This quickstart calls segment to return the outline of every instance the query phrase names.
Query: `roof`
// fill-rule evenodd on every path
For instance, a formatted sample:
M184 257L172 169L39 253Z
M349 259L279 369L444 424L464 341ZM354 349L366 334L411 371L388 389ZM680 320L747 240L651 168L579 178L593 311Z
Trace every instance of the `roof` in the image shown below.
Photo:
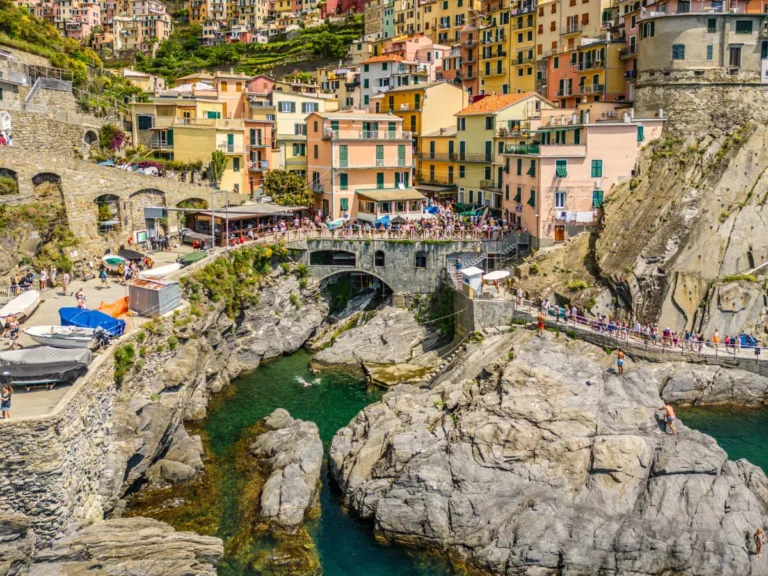
M197 79L206 80L213 80L214 76L206 72L199 72L201 73L192 74L185 76L177 78L176 81L185 80Z
M238 206L231 206L227 208L223 208L215 209L214 213L217 218L223 218L229 215L230 219L237 216L246 217L271 216L280 215L302 210L307 208L300 206L283 206L271 203L252 203ZM211 215L211 210L200 210L199 213L205 215Z
M397 189L384 189L356 190L357 194L375 201L422 200L426 198L419 192L412 188Z
M468 276L473 276L485 274L483 270L476 267L470 267L468 268L463 268L460 270L463 275Z
M458 112L457 115L485 114L498 112L514 104L533 96L537 96L535 92L524 92L526 93L506 94L507 95L497 94L487 96L477 101Z
M382 55L380 56L375 56L367 59L361 62L361 64L381 63L388 62L401 62L405 60L403 57L395 55Z
M457 134L457 128L455 124L444 128L433 132L421 135L422 138L449 137L455 137Z
M196 91L213 91L216 89L208 83L198 82L193 85L191 84L183 84L175 87L170 90L172 92L190 92L194 89Z
M439 85L453 85L446 82L431 82L429 83L422 83L414 85L396 87L388 90L384 93L379 94L382 96L384 96L393 92L405 92L419 90L426 90ZM461 90L461 88L454 86L457 90Z
M455 185L448 185L444 186L423 184L418 184L414 186L417 190L429 192L438 193L446 192L455 193L457 186Z
M162 290L167 287L171 285L178 284L178 282L174 281L153 280L145 279L130 280L127 284L131 287L135 287L158 291Z
M393 114L382 114L368 113L362 110L348 110L350 111L318 112L313 113L324 119L335 120L346 120L383 121L392 121L394 122L401 121L403 119Z

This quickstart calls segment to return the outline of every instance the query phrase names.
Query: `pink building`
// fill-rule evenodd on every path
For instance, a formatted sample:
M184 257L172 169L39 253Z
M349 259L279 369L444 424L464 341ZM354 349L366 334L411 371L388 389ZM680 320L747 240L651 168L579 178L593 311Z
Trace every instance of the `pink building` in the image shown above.
M411 134L402 130L402 119L394 115L372 114L361 109L328 113L312 113L306 117L307 133L308 181L315 194L315 208L334 219L342 217L372 223L383 216L411 218L421 217L424 196L411 187L413 180L413 163Z
M271 77L264 75L258 75L249 79L246 84L246 90L248 94L264 95L268 95L272 92L275 82Z
M596 224L605 199L615 184L631 178L640 148L661 135L664 119L634 119L632 109L617 109L609 103L589 103L574 109L542 109L539 116L531 120L529 142L506 147L506 168L503 178L504 195L503 206L505 217L529 230L533 238L534 246L541 247L564 241Z
M383 55L395 55L409 61L415 61L420 50L427 50L431 48L433 44L432 38L420 35L385 43L383 50ZM426 55L426 51L423 53ZM427 61L426 59L421 61Z
M71 14L71 19L65 23L65 32L66 36L80 41L87 39L90 35L94 28L101 25L101 13L100 6L94 2L87 4L80 4L73 8Z

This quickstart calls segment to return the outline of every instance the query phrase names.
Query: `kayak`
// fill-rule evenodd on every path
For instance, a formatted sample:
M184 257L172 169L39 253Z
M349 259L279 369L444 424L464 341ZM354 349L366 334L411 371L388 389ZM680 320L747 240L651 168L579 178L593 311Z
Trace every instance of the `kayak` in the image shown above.
M19 321L25 320L31 316L40 303L40 292L36 290L29 290L12 299L0 309L0 323L5 324L5 319L11 316L16 316Z
M152 278L163 278L181 269L181 264L177 263L173 263L167 265L139 272L139 277L143 279Z

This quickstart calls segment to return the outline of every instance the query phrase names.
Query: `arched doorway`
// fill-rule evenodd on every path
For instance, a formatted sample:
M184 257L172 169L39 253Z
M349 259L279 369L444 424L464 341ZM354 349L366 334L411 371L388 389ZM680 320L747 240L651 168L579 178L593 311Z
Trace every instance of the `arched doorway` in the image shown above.
M204 210L210 207L209 203L207 200L200 198L188 198L177 203L176 208ZM174 223L171 227L170 233L174 233L173 225L178 225L178 228L187 227L187 213L183 212L178 212L176 218L172 219Z
M132 231L145 230L154 227L154 222L147 222L144 215L144 208L153 207L162 207L166 206L166 199L165 194L162 190L151 188L146 188L132 193L129 198L130 212Z
M17 174L14 170L4 168L0 168L0 197L5 196L19 195L18 179Z
M122 228L121 207L121 202L120 197L112 194L105 194L96 198L94 202L97 212L98 232L103 235L118 231Z
M99 138L97 132L94 130L87 130L84 135L84 140L87 145L92 146L99 142Z
M36 201L59 201L63 203L64 199L61 177L57 174L48 172L39 173L32 178L33 187Z

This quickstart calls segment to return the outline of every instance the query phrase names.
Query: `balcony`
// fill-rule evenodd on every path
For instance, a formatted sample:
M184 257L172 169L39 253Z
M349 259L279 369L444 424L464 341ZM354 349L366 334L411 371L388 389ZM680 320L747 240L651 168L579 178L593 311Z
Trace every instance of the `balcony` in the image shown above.
M315 193L322 194L324 193L324 186L322 183L318 182L311 182L310 187L311 191Z
M376 168L381 169L393 169L414 168L414 164L412 160L406 159L376 159L373 161L356 161L354 165L351 166L348 159L337 159L334 163L334 168L349 170L358 170L356 169L368 170Z
M568 97L572 95L571 90L570 88L565 88L567 89L560 90L556 92L556 97Z
M388 140L392 141L401 140L412 140L413 133L409 131L393 132L384 130L374 131L344 130L339 130L325 129L322 136L322 140Z
M515 66L520 65L530 64L534 62L536 60L533 58L527 57L525 58L520 58L514 59L510 61L511 65Z
M594 84L590 85L579 86L579 94L602 94L605 90L605 85L599 84Z
M484 190L494 192L501 192L502 188L501 184L496 182L492 180L480 180L480 187Z
M149 147L153 150L173 150L173 142L169 143L167 140L156 138L151 138Z
M499 34L498 36L494 36L490 35L481 39L481 44L492 44L506 41L505 34Z
M628 79L635 79L637 76L637 69L632 69L634 70L625 71L624 73L624 77Z
M564 27L564 28L560 33L560 35L567 35L581 33L583 29L583 26L579 24L571 24Z
M604 68L605 62L601 60L594 60L590 61L573 64L574 71L584 71L597 69Z
M260 172L268 170L268 161L249 161L249 170L252 172Z
M426 172L417 172L415 178L419 184L425 184L446 185L451 186L456 185L456 179L451 175L437 175Z
M243 154L244 152L243 146L239 144L219 144L217 148L226 154Z
M489 154L463 153L455 153L450 156L452 161L464 162L473 163L471 162L485 163L492 162L493 158L493 154Z
M619 57L623 59L633 57L637 55L637 44L633 45L629 45L619 50Z
M540 152L540 148L539 144L521 144L517 145L513 145L507 146L505 152L506 154L525 155L538 155Z
M506 74L506 68L503 67L499 68L493 68L489 71L485 70L481 71L481 76L484 77L500 76Z
M251 148L272 148L272 143L266 140L249 140L248 146Z

